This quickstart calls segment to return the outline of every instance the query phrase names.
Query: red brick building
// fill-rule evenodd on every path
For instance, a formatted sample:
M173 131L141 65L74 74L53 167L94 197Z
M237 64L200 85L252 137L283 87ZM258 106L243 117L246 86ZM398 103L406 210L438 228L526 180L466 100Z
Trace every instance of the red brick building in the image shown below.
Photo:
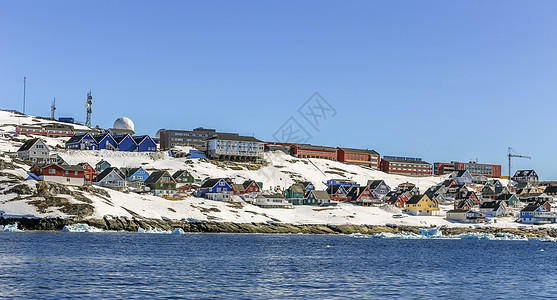
M345 148L337 147L337 161L342 162L349 164L363 165L377 169L379 169L380 161L380 155L376 151L372 150L360 149Z
M330 147L324 146L317 146L306 144L293 144L290 151L293 156L300 158L319 158L331 160L336 161L337 159L337 148Z
M381 159L380 168L382 172L397 174L413 176L431 176L433 173L432 164L423 161L419 158L399 157L386 156Z

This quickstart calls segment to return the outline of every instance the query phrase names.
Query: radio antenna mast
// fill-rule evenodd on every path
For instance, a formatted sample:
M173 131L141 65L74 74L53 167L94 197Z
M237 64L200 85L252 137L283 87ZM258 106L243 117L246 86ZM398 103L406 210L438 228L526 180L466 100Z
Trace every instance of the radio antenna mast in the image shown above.
M51 107L51 119L55 120L55 115L56 107L55 96L52 104Z
M85 106L87 110L87 116L85 125L88 127L91 127L91 123L92 105L92 98L91 91L89 91L87 95L87 101L85 105Z
M24 89L23 93L24 91L23 96L23 112L25 115L25 109L26 93L26 78L24 75Z

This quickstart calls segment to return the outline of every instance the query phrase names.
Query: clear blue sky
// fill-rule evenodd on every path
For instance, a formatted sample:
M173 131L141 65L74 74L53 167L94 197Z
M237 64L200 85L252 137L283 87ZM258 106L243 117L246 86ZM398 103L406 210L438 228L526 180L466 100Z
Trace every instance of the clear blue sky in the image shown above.
M532 160L515 160L514 168L535 168L543 179L557 179L557 162L554 139L557 86L557 1L415 1L40 1L0 1L0 108L22 109L23 77L27 76L27 114L48 116L52 98L56 97L59 116L72 116L84 122L86 93L91 89L93 94L93 124L109 128L117 117L128 116L135 122L136 132L154 135L159 128L190 129L200 126L255 136L263 140L272 140L273 133L317 90L337 111L336 116L323 121L317 130L312 130L311 144L375 149L383 155L418 156L429 162L477 159L481 162L502 164L506 175L506 150L511 145L518 153L533 156Z

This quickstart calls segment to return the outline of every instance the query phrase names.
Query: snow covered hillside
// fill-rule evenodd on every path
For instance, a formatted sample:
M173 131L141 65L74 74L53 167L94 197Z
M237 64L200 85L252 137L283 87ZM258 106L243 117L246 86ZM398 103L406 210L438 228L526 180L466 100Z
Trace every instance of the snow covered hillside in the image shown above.
M451 223L440 217L418 217L392 218L401 211L393 208L363 207L342 203L335 207L296 206L292 209L265 209L246 203L229 203L190 197L179 200L169 200L149 195L119 192L99 187L87 188L69 187L53 184L45 184L26 179L30 164L11 155L31 136L13 134L16 124L32 124L52 121L0 111L0 214L6 216L73 217L101 218L105 216L166 219L175 220L199 220L241 222L282 222L296 224L363 224L378 225L391 223L420 226L435 224L440 225L464 226ZM346 178L365 185L368 180L382 179L392 188L407 181L416 184L422 192L431 186L442 182L447 177L410 177L388 174L368 168L320 159L298 159L280 152L265 152L265 164L222 162L201 159L173 158L166 152L148 153L128 152L67 150L59 148L58 153L68 164L75 164L85 162L94 165L102 159L117 167L144 167L147 171L160 170L187 170L198 179L202 180L208 177L227 177L241 184L246 178L262 182L264 190L283 189L298 181L310 181L319 189L325 189L325 181L334 178ZM43 138L50 147L63 146L67 138Z

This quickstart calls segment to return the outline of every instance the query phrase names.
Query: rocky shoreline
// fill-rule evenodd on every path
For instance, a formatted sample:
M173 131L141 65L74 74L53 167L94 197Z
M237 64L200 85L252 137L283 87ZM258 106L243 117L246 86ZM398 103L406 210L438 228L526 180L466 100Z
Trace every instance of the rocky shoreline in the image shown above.
M352 234L357 233L364 234L412 232L418 234L420 227L410 226L355 225L339 225L311 224L297 225L281 223L243 223L198 221L194 222L162 220L158 219L140 219L114 218L92 219L70 218L0 218L0 225L10 225L16 223L20 229L38 231L60 231L64 226L82 223L104 230L137 232L139 228L145 229L150 227L171 230L180 228L186 232L209 233L286 233L295 234L299 233L312 234ZM543 229L534 228L529 230L513 228L452 228L444 227L440 229L444 235L455 235L465 233L488 233L495 234L506 233L529 238L540 238L544 236L557 237L557 230Z

